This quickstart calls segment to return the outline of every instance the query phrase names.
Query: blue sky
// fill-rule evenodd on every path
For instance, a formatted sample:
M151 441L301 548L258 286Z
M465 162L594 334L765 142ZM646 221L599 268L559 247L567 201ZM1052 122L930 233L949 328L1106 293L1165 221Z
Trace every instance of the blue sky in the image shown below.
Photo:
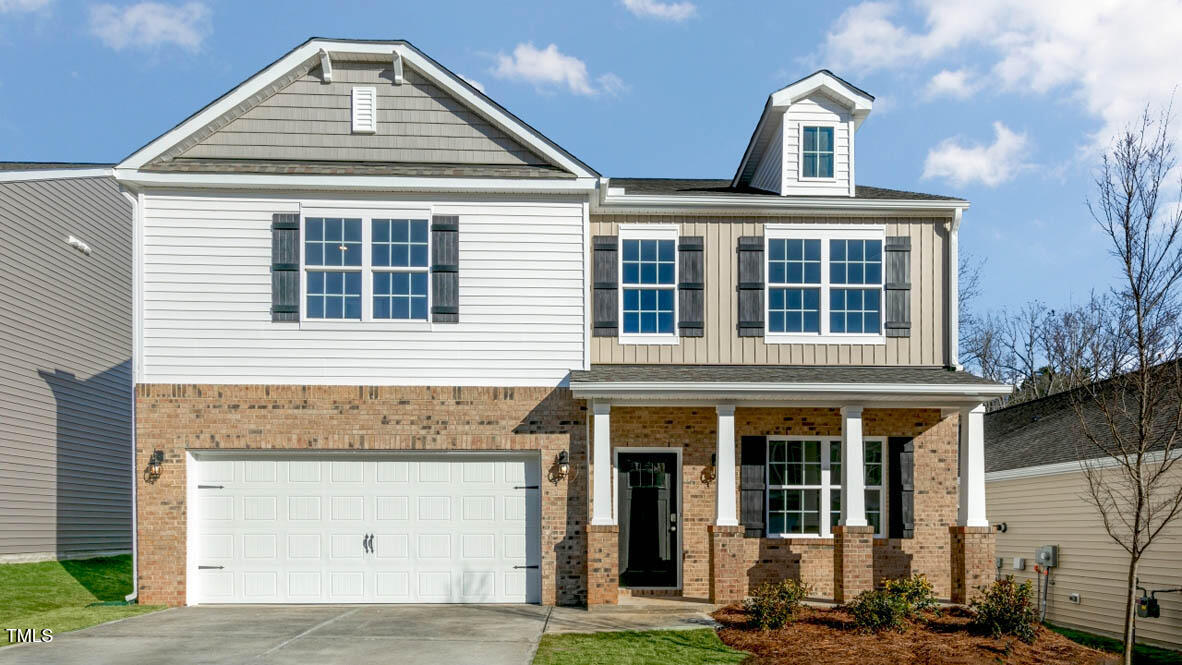
M962 227L962 250L987 259L982 308L1013 306L1036 297L1055 307L1110 283L1115 267L1084 205L1099 147L1147 102L1162 103L1182 80L1182 1L1132 0L1125 2L974 0L839 3L619 0L575 2L273 2L206 0L187 2L91 2L68 0L0 0L0 160L118 161L310 36L408 39L444 65L481 85L489 95L607 176L731 177L769 92L824 66L878 97L874 110L857 135L857 181L862 184L964 196L973 202Z

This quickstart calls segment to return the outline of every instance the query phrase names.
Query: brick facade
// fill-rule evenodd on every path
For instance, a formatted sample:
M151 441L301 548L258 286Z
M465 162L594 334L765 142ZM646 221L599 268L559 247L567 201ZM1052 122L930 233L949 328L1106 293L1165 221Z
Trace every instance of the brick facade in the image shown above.
M709 599L712 604L729 604L743 600L747 594L746 572L743 559L743 543L744 531L743 527L733 527L710 525L708 529L710 536L710 584Z
M186 547L186 450L204 449L397 450L540 450L542 465L542 603L576 605L586 603L586 572L587 474L576 471L586 469L585 404L572 399L568 390L545 388L163 385L139 385L136 390L137 468L144 469L154 449L165 452L164 472L156 482L138 481L140 601L146 604L180 605L185 603ZM569 451L574 477L554 484L544 480L549 466L561 450Z
M595 525L587 525L587 562L586 566L587 584L587 605L612 605L618 603L619 595L619 530L617 526Z
M861 593L872 589L874 577L874 528L870 526L863 527L843 526L833 526L833 601L840 603L848 602Z
M950 530L950 566L952 573L952 587L951 598L954 602L965 603L981 595L981 588L992 583L995 573L995 539L992 527L974 527L952 526Z

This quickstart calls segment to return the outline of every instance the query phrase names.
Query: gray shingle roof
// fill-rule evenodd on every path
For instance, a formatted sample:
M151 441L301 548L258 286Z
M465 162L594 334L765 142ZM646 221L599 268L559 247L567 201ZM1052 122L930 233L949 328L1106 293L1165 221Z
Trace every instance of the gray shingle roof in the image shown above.
M571 372L571 384L644 382L663 383L804 383L871 384L959 385L998 385L994 382L965 372L936 367L806 366L758 365L647 365L594 364L590 370Z
M510 178L564 178L575 179L574 175L555 167L523 165L469 165L426 163L413 163L306 161L208 159L178 158L173 160L154 162L144 167L145 171L164 172L329 175L417 176L430 177L487 177Z
M20 171L68 169L109 168L115 165L107 163L54 162L17 162L0 162L0 171Z
M731 180L717 179L630 178L614 178L610 178L610 187L623 187L626 194L685 196L732 196L738 198L783 198L779 194L747 187L731 187ZM868 186L856 185L854 199L949 201L963 201L961 198ZM847 199L850 197L830 197L837 199Z

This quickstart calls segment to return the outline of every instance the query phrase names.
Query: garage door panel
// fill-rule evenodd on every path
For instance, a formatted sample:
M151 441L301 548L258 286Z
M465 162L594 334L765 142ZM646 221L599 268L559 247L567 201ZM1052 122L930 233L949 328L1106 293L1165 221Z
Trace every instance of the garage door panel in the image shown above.
M377 496L375 499L375 519L382 521L407 521L410 517L410 509L409 511L410 500L409 496Z

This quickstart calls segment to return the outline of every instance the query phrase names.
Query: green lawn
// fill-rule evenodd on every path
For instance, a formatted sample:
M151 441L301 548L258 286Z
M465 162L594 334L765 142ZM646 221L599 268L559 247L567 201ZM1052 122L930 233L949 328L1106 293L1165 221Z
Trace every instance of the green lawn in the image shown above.
M745 660L749 654L729 648L721 642L713 629L697 629L691 630L609 632L590 634L544 634L532 665L669 665L713 665L738 664Z
M50 628L56 634L118 619L159 610L161 606L109 606L87 607L91 603L106 601L122 601L132 590L130 555L67 561L57 561L0 565L0 647L9 645L7 628L36 629Z
M1048 628L1065 636L1073 641L1095 649L1117 653L1123 653L1123 644L1120 640L1048 624L1044 624ZM1182 652L1173 651L1143 644L1137 644L1134 649L1134 657L1133 661L1135 665L1182 665Z

